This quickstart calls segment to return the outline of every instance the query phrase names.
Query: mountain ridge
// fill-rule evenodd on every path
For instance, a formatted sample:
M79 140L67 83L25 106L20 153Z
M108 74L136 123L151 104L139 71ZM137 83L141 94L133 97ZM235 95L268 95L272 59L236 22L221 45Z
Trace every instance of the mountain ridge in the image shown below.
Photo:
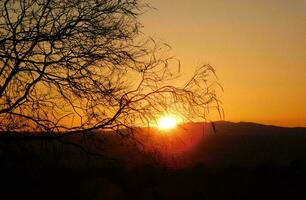
M179 126L175 129L167 131L161 131L156 128L144 129L137 129L133 136L126 139L117 134L95 134L87 136L85 140L82 134L66 137L61 140L37 140L37 138L18 141L0 140L0 144L4 149L0 155L7 160L10 165L15 165L11 158L20 157L20 162L24 162L23 158L27 158L32 159L36 157L45 161L45 163L54 162L48 160L50 156L56 158L59 166L87 166L83 160L88 160L86 152L82 152L82 148L87 150L121 162L123 166L127 166L131 167L149 164L153 161L160 162L168 166L181 168L194 166L200 163L204 163L207 167L226 167L231 165L246 166L254 166L271 162L280 165L287 165L296 160L302 160L306 161L306 128L288 128L245 122L237 122L219 121L212 123L207 123L199 122L184 124ZM93 167L100 167L100 164L93 163ZM83 145L80 148L76 145Z

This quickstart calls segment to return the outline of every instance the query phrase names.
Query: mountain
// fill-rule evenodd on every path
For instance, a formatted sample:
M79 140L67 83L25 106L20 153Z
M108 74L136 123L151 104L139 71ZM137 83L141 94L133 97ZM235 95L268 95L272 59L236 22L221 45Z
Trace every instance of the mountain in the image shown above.
M236 123L220 121L212 123L194 123L184 124L171 131L160 131L152 128L138 129L133 133L132 137L123 137L113 132L99 133L85 136L81 135L76 135L59 140L40 140L34 139L16 140L17 136L0 139L0 173L1 179L0 190L3 197L7 196L11 199L132 199L258 199L306 199L305 187L306 181L306 128L289 128L270 126L244 122Z
M110 165L114 162L129 168L151 164L159 164L166 165L171 168L187 168L195 166L199 164L212 168L223 168L231 166L237 166L250 167L260 165L289 165L295 162L306 162L306 128L289 128L264 125L246 122L241 122L237 123L222 121L211 123L190 123L181 125L174 130L162 131L152 128L139 128L133 133L133 137L123 137L113 132L100 133L87 136L77 135L60 140L29 140L12 142L8 143L0 139L0 146L2 149L0 155L2 162L5 166L12 166L16 165L21 166L32 165L31 162L35 162L39 160L39 165L57 166L74 167L84 167L88 166L98 168Z
M184 155L181 161L188 160L190 165L194 165L201 163L210 167L226 167L234 165L235 166L251 166L272 164L275 165L289 165L293 162L300 161L306 161L306 128L288 128L264 125L246 122L233 123L231 122L214 122L215 131L213 131L210 124L199 124L193 125L194 127L192 133L196 135L203 133L202 137L195 147ZM200 130L200 126L206 126L204 132Z

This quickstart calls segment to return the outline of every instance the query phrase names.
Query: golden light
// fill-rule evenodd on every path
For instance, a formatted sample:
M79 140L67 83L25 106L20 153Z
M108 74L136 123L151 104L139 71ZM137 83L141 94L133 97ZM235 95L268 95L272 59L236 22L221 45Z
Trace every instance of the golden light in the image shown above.
M175 117L171 116L163 116L165 117L161 117L158 122L158 128L162 130L167 130L175 128L177 125L177 121Z

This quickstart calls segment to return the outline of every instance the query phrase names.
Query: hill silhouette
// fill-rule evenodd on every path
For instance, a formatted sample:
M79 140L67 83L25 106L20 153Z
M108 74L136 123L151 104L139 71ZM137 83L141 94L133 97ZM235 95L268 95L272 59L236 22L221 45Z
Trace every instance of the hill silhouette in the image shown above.
M220 121L212 123L194 123L184 124L171 131L166 132L151 128L138 129L133 133L133 137L127 138L111 132L86 136L76 135L58 140L42 140L38 139L16 140L20 135L2 136L0 140L0 166L1 184L0 191L2 196L14 199L148 199L306 199L304 188L306 181L306 128L289 128L270 126L244 122L236 123Z
M159 163L171 168L179 168L192 167L198 164L202 164L208 167L217 168L222 168L232 166L241 166L248 167L264 164L289 165L293 162L306 160L306 128L289 128L263 125L254 123L244 122L237 123L222 121L211 123L190 123L182 125L173 130L163 131L153 128L140 128L136 129L132 137L123 137L113 132L99 133L91 135L85 138L83 135L76 135L59 140L40 140L32 139L14 141L9 143L2 138L1 146L3 150L1 155L2 161L8 166L14 166L14 162L18 162L18 166L23 162L23 158L27 158L27 163L31 165L30 161L37 159L44 160L39 164L46 163L50 164L48 160L57 159L56 166L73 167L86 167L87 164L93 162L90 167L100 168L108 162L115 161L123 166L130 168L153 163L155 164ZM93 152L97 154L95 159L91 159L87 152ZM26 166L24 162L21 166ZM21 160L17 159L21 156Z
M212 131L212 128L206 128L206 135L203 136L200 143L191 151L186 154L184 158L188 158L194 164L201 162L212 167L227 167L232 165L245 166L252 166L264 164L289 165L297 160L306 160L306 151L305 147L306 139L306 128L288 128L264 125L246 122L235 123L227 122L214 122L215 132ZM199 128L197 128L191 132L199 134ZM201 124L196 125L201 127Z

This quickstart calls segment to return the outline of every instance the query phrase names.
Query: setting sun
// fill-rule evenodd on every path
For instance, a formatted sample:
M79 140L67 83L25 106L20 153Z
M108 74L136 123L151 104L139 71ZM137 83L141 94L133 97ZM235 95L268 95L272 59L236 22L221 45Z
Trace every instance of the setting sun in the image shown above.
M177 119L176 121L175 117L169 116L163 116L165 117L161 117L158 122L158 128L162 130L166 130L175 128L177 125Z

